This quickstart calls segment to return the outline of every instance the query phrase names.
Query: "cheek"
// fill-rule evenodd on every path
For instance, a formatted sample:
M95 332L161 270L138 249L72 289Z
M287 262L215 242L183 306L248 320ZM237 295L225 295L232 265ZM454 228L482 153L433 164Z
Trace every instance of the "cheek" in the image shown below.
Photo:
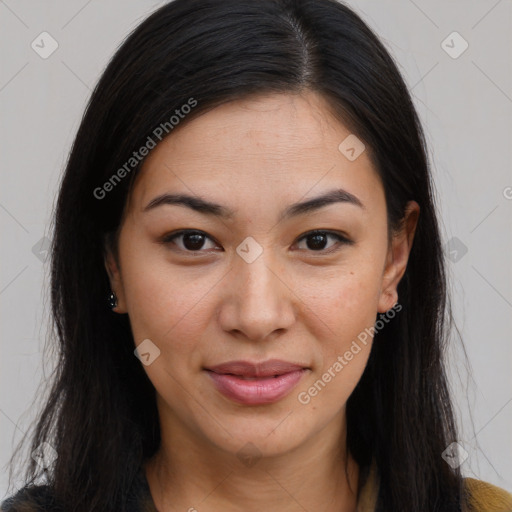
M323 293L310 298L311 309L315 313L310 315L310 319L317 317L312 326L316 340L315 359L316 364L310 378L298 391L297 400L302 404L325 415L325 419L339 414L341 406L346 403L363 374L370 354L372 343L371 329L375 322L377 314L377 302L378 281L374 274L353 269L342 276L331 280L330 284L323 288Z
M316 338L316 377L334 383L329 385L333 398L353 389L362 374L368 358L372 342L371 329L376 322L380 285L378 265L355 264L341 269L321 280L316 292L302 298L310 311L309 317L311 334ZM331 393L325 393L326 400ZM325 375L329 370L331 374Z
M353 264L338 269L317 279L315 287L311 282L303 291L302 297L305 304L317 315L322 319L331 332L331 336L340 334L344 337L358 328L364 329L375 322L377 313L379 294L381 283L381 277L377 271L378 265L357 265Z
M204 310L206 306L209 287L199 281L195 283L178 278L175 272L171 278L161 273L148 272L145 276L131 280L125 289L128 299L128 311L135 339L153 338L158 345L167 345L172 341L174 350L181 351L192 351L194 347L194 341L199 333L204 329Z
M169 269L147 265L143 272L131 274L131 279L127 280L126 294L129 299L128 310L132 332L136 345L149 338L159 350L159 356L149 365L143 367L155 388L162 397L177 410L190 398L183 385L189 378L190 368L198 368L201 364L200 340L204 337L209 313L208 306L208 291L211 287L189 279L182 273L174 272L170 276Z
M218 277L206 274L201 278L193 268L178 270L170 264L162 253L154 248L145 248L127 243L124 248L125 259L122 263L123 275L123 287L131 326L136 344L147 338L151 339L163 352L172 343L173 352L192 352L199 334L205 328L204 324L209 292L213 287Z

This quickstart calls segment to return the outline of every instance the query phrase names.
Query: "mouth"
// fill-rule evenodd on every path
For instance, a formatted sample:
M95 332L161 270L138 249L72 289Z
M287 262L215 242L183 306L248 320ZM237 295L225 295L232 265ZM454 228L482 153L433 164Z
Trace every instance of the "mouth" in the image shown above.
M226 397L235 402L246 405L257 405L274 403L280 400L290 393L302 378L306 372L310 370L306 365L277 360L269 360L261 363L252 363L244 361L234 361L215 366L204 368L216 389Z

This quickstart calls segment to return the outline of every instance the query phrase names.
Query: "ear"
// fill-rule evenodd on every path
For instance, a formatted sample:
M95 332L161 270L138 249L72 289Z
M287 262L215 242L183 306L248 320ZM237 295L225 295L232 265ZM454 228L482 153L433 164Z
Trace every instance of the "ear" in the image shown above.
M388 250L386 262L383 274L381 290L378 305L378 313L384 313L393 307L398 301L398 296L397 287L406 270L407 264L415 233L419 216L420 208L418 204L414 201L409 201L406 206L403 220L399 232L393 234L390 246Z
M116 294L117 300L117 306L112 310L117 313L127 313L125 296L122 278L118 259L111 246L110 240L105 240L104 247L104 264L109 278L111 290Z

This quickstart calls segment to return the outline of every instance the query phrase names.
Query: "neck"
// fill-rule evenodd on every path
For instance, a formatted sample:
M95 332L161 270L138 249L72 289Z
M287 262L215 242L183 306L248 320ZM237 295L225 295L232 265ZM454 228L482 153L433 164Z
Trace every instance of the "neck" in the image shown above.
M346 430L344 422L332 422L321 431L292 451L274 456L256 457L242 461L229 453L192 435L187 428L177 428L176 424L162 425L162 438L159 450L146 464L145 469L148 482L155 506L160 511L181 510L207 512L233 512L237 511L258 512L262 510L279 510L283 512L303 512L307 510L316 510L324 512L355 512L357 504L357 493L359 470L357 464L345 449ZM172 443L172 439L181 441Z

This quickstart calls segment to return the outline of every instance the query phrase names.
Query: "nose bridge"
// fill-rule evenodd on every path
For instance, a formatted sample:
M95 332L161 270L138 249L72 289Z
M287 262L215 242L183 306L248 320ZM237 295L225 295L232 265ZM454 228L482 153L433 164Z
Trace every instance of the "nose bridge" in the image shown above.
M249 298L251 297L259 301L270 301L278 290L276 273L272 268L271 258L268 255L268 249L265 254L261 254L257 259L249 263L245 261L239 261L236 272L240 279L240 285L239 296L243 296Z

